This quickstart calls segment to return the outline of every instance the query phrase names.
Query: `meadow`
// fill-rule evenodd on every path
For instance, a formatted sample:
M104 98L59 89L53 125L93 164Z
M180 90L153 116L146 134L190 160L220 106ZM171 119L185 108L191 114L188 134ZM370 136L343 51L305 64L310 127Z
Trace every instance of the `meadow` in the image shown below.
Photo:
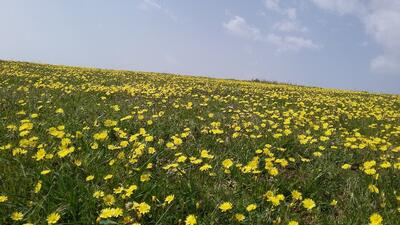
M154 73L70 67L7 61L0 61L0 224L116 224L143 225L178 224L182 225L209 224L275 224L279 225L334 224L346 224L395 225L400 223L400 95L379 94L297 86L273 83L228 80Z

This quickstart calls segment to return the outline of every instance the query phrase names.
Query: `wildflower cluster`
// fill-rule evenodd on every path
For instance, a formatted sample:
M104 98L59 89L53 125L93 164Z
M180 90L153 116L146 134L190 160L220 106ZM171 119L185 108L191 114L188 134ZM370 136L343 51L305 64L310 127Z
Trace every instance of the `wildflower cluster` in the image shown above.
M304 87L281 84L260 83L140 72L118 71L0 61L0 224L127 224L131 225L150 224L280 224L284 225L315 224L398 224L400 212L400 96Z

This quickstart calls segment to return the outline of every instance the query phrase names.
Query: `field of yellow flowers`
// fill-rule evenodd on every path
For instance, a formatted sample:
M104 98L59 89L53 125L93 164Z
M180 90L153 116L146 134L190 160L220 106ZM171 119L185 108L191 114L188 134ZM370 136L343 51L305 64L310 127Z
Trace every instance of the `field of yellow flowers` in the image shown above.
M321 224L400 224L400 96L303 87L289 85L204 78L141 72L118 71L0 61L0 224L120 224L141 225L179 224L183 225L208 224L280 224L284 225Z

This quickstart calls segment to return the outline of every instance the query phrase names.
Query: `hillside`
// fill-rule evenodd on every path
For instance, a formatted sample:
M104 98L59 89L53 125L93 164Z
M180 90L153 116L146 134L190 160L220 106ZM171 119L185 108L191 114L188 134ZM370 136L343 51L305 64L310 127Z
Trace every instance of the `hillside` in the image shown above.
M211 224L382 224L398 224L400 214L400 96L304 87L292 85L217 79L166 74L57 66L18 62L0 61L0 224Z

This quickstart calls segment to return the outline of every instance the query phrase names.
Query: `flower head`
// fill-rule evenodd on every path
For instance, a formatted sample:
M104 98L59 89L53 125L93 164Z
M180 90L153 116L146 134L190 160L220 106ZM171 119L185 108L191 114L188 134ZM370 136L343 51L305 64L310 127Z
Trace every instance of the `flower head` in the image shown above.
M302 203L303 203L303 207L307 209L308 210L310 210L316 206L315 202L311 199L307 198L305 199L304 199Z
M383 220L382 216L381 216L377 213L375 213L371 215L370 218L370 225L382 225Z
M124 211L120 208L104 208L106 209L102 209L100 214L99 217L102 218L106 218L117 217L122 216L123 212Z
M231 210L233 207L232 203L228 202L222 202L224 203L220 204L219 209L222 211L220 212L225 212Z
M23 219L24 216L23 213L16 211L17 212L13 212L11 215L11 219L15 221L19 221Z
M47 218L48 225L49 224L56 224L60 218L60 215L57 213L51 213Z
M191 214L187 216L185 220L185 225L193 225L197 224L196 216L192 214Z

